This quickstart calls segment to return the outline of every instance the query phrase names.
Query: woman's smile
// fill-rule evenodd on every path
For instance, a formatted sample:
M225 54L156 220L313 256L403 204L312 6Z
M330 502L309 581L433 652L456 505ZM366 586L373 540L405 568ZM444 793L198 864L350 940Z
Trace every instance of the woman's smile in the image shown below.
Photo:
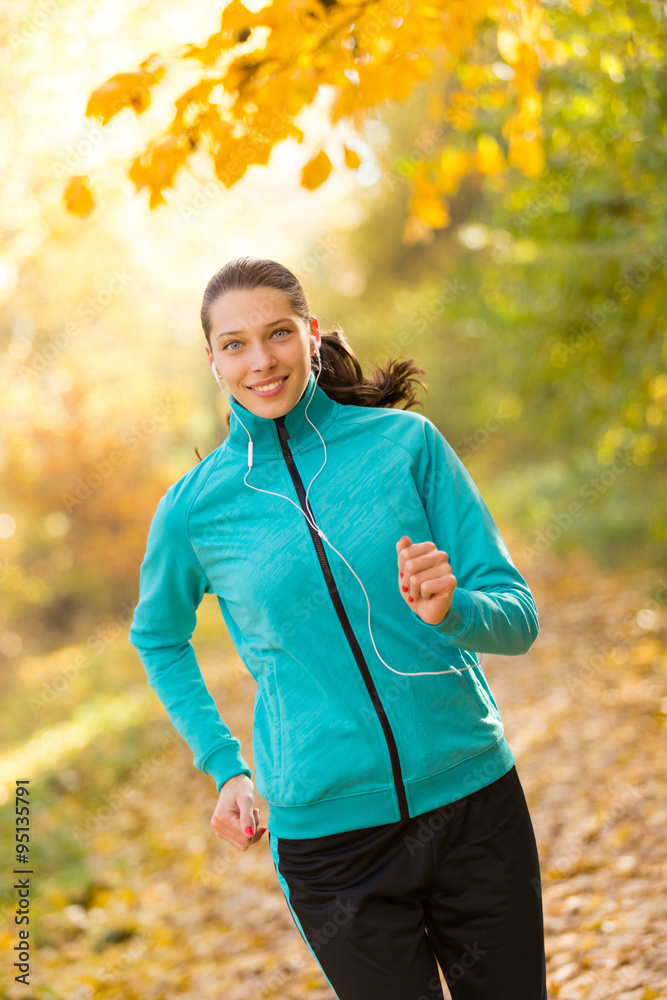
M261 386L247 386L258 395L265 396L274 396L279 393L289 376L285 375L276 380Z

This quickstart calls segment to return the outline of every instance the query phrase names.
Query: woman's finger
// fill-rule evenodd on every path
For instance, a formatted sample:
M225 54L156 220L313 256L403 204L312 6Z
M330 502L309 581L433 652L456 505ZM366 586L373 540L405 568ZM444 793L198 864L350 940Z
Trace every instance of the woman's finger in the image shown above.
M446 596L454 591L456 587L456 579L450 574L443 577L437 577L425 580L420 586L420 591L419 596L424 599L428 599L434 596Z
M406 560L402 576L399 571L399 581L402 593L414 599L420 595L419 586L422 581L435 575L443 576L452 569L449 564L447 553L436 549L432 549L424 555Z
M435 543L431 541L425 541L427 542L417 543L403 547L398 553L397 561L399 572L404 572L405 568L405 563L413 558L423 556L424 554L437 549Z
M421 596L425 596L424 585L428 582L436 579L441 580L446 579L450 581L454 579L449 563L447 562L443 565L439 564L431 567L416 574L412 574L409 580L409 587L408 594L415 599Z

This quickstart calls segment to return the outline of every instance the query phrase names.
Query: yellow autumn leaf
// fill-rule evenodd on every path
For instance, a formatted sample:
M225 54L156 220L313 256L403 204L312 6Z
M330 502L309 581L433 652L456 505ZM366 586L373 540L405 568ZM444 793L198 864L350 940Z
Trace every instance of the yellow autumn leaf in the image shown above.
M229 47L229 42L224 33L220 32L210 36L204 45L201 46L194 44L189 45L184 53L184 58L192 58L197 60L206 66L211 66L215 64L224 50Z
M451 221L447 209L433 183L417 176L413 181L413 191L410 200L410 212L433 228L440 228L447 225Z
M442 154L436 164L435 184L439 192L446 194L454 194L458 190L461 179L469 170L474 161L474 157L466 151L453 149L446 149Z
M542 42L542 49L549 60L556 65L564 65L567 60L567 50L564 44L558 40L552 38Z
M228 93L232 93L237 90L241 89L252 76L255 70L257 63L257 57L250 54L244 54L236 59L228 65L226 74L221 81L224 88Z
M90 214L94 207L94 200L88 184L87 178L81 175L77 175L72 177L68 183L63 196L66 207L73 214L80 217L84 217Z
M264 141L258 136L247 136L244 142L244 156L251 164L266 165L270 157L272 147L272 143L268 141Z
M545 162L545 156L542 144L537 137L529 141L519 135L510 139L508 157L510 164L521 170L526 176L535 177L542 172Z
M506 165L504 158L497 142L491 135L479 135L477 142L477 153L474 157L474 163L477 169L482 173L486 175L493 175L502 171Z
M301 176L301 185L309 190L313 190L321 185L328 177L332 168L331 162L328 156L324 150L320 150L302 169Z
M256 24L257 15L253 13L238 0L231 0L222 10L220 25L220 30L224 32L230 32L235 34L245 28L251 28Z
M487 78L488 70L487 66L473 65L466 68L463 80L467 89L473 91L482 86Z
M153 145L149 152L135 158L128 174L138 191L147 186L150 191L149 205L152 208L165 202L162 192L164 188L172 187L176 172L184 162L187 155L186 149L180 147L178 138L169 132L165 137Z
M193 104L199 104L210 107L208 104L210 97L210 91L218 84L216 80L209 79L201 81L185 92L175 101L175 105L178 115L183 114L186 109Z
M353 150L344 145L344 149L345 163L347 167L355 169L361 164L361 160L358 154Z
M541 65L561 61L569 53L555 37L541 2L497 4L489 0L420 0L410 10L389 0L272 0L259 10L250 10L243 0L223 0L215 31L199 45L182 45L177 59L199 61L199 77L180 90L174 102L177 111L168 129L179 139L175 149L152 150L149 142L140 163L132 164L131 177L151 190L151 203L159 203L161 187L170 185L179 166L199 150L209 151L217 175L228 187L242 176L249 163L268 164L272 147L287 137L304 138L292 119L312 105L324 85L335 91L327 112L330 125L344 119L361 136L364 117L374 107L387 101L404 102L425 79L431 85L426 111L436 133L436 161L451 127L468 134L476 127L479 108L500 108L502 119L515 119L503 133L515 166L530 174L540 173L544 162L539 121L541 111L537 82ZM175 58L153 53L131 73L119 73L91 95L88 109L106 122L120 107L133 107L138 114L151 102L152 86ZM470 136L472 151L462 172L437 166L432 170L433 193L424 200L424 213L437 220L448 212L440 198L457 190L464 173L471 169L501 178L504 155ZM492 40L514 72L510 81L491 77L492 52L481 59L477 45L489 19L494 25ZM302 168L301 185L312 190L324 182L332 168L328 157L322 151ZM234 129L216 142L215 123L223 115ZM356 170L362 161L352 149L344 146L345 165ZM576 9L590 0L570 0ZM261 38L251 52L257 27ZM455 88L445 85L452 72ZM439 69L448 69L444 81Z
M446 44L452 53L457 55L473 44L475 39L474 26L474 21L470 16L470 5L460 0L449 0L445 9L445 15L447 23Z
M446 118L453 127L461 131L470 131L474 124L475 120L475 114L480 104L478 97L473 93L466 91L455 91L450 97Z
M542 97L537 91L532 90L523 95L521 102L521 114L530 119L538 119L542 112ZM530 122L531 126L535 122Z
M116 74L91 93L84 114L90 117L101 117L103 125L125 107L131 107L137 114L141 114L151 103L150 87L159 82L164 74L164 66L152 72L147 70Z
M499 88L497 88L490 91L485 95L484 100L485 103L492 107L503 107L508 103L509 99L507 92Z

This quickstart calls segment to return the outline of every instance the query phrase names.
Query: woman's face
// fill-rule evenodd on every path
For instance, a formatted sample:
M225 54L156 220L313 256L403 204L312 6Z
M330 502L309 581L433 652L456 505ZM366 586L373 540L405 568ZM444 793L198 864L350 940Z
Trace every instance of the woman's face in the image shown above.
M309 326L293 312L286 294L269 286L250 289L235 289L224 293L213 302L209 309L211 325L210 344L205 345L209 363L214 366L236 400L253 413L268 418L275 418L288 412L298 402L306 387L311 369L310 356L316 352L310 334L320 343L320 333L317 318L311 317ZM274 382L282 383L262 392L261 388Z

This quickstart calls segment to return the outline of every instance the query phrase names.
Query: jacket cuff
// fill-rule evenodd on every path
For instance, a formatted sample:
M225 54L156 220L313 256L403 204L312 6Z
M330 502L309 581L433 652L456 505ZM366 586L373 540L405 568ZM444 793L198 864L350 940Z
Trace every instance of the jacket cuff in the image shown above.
M473 607L472 599L466 590L455 588L449 610L441 622L437 624L426 623L417 613L413 611L415 618L424 626L436 630L445 637L454 639L462 636L469 631Z
M215 781L218 794L226 781L238 774L243 773L252 778L251 769L240 753L240 749L233 746L223 746L216 750L204 759L200 767L203 772L212 776Z

